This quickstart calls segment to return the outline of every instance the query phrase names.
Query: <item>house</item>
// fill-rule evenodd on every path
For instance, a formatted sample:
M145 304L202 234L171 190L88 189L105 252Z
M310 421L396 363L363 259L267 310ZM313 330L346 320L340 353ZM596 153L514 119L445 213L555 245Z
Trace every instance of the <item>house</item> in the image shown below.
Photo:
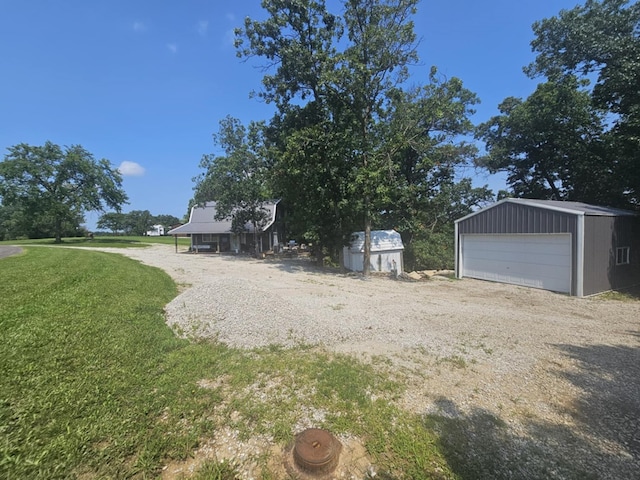
M640 283L640 218L636 213L613 208L570 202L508 198L463 217L455 222L456 278L468 277L544 289L581 297L630 286Z
M403 253L404 247L399 233L394 230L381 230L377 231L371 231L371 243L370 270L373 272L393 272L400 275L403 271ZM364 261L364 232L355 232L352 236L351 243L343 248L343 263L344 267L352 271L363 271Z
M163 225L152 225L150 230L146 231L146 236L163 236L165 233L165 229Z
M173 229L168 232L169 235L188 235L191 239L191 250L195 252L215 252L219 253L232 252L236 253L245 252L255 252L255 241L258 241L258 251L263 252L273 249L274 245L278 245L283 238L280 202L276 200L262 203L267 219L266 224L255 234L253 224L247 222L244 233L232 233L232 219L216 220L216 202L208 202L203 205L191 207L189 222Z

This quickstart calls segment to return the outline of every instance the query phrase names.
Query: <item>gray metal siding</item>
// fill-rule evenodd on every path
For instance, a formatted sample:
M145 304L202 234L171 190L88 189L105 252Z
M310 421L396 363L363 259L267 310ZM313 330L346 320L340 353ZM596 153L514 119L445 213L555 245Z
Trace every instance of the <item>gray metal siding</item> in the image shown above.
M458 227L458 235L471 234L538 234L571 233L572 268L571 277L571 294L577 294L577 276L576 271L577 259L576 255L577 249L577 215L519 204L506 202L495 206L459 222Z
M609 290L613 288L609 277L609 273L615 266L615 251L612 253L612 241L615 217L585 217L584 268L584 295L591 295L600 292Z
M589 295L609 290L622 288L640 283L640 255L638 251L640 247L640 219L632 217L611 217L589 216L585 218L585 241L584 294ZM616 265L616 251L617 247L630 247L630 263L625 265Z
M459 233L490 234L535 233L571 233L575 235L577 227L576 215L518 204L510 203L503 203L471 217L458 223Z

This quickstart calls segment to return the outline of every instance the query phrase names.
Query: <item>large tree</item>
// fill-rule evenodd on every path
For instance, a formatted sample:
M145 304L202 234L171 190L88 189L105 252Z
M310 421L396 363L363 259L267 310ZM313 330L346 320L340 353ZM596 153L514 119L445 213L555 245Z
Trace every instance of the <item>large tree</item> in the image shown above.
M387 114L387 98L408 78L407 67L417 60L412 20L417 0L350 0L344 2L343 21L328 12L324 1L304 0L293 1L275 0L261 3L270 15L265 21L246 20L244 29L238 32L239 55L246 57L255 55L267 59L269 72L263 79L264 90L260 94L265 100L275 102L278 108L276 122L286 136L274 141L289 168L279 168L281 174L288 176L288 169L302 176L306 174L301 169L310 168L305 187L309 193L317 191L326 208L312 209L316 226L330 224L343 242L352 228L351 218L358 216L365 231L364 274L369 273L370 233L374 210L387 194L385 186L390 185L390 158L383 151L383 141L378 132ZM293 184L289 178L284 184Z
M251 122L247 129L238 119L228 116L220 122L219 132L214 137L215 141L224 151L224 155L204 155L200 164L204 171L196 180L194 203L200 204L210 201L216 201L216 216L218 220L230 218L232 222L232 230L238 233L243 232L247 223L252 224L255 237L260 232L267 220L267 211L263 206L270 196L265 176L266 172L266 161L263 152L264 143L262 137L264 127L261 123ZM256 250L259 242L254 241Z
M394 172L387 202L376 210L381 213L378 223L387 228L394 228L401 232L405 248L405 261L408 268L449 268L453 261L453 222L494 197L487 187L474 187L469 179L459 179L456 174L459 166L469 164L477 155L477 147L464 139L474 129L469 117L474 113L473 107L478 101L476 95L464 87L459 78L443 79L433 67L427 85L407 91L398 91L391 100L390 115L383 136L386 140L383 151L390 157Z
M516 196L532 198L579 201L620 206L625 204L620 183L621 179L615 170L615 161L607 160L606 143L604 139L605 119L604 114L593 106L589 94L574 76L566 76L556 81L540 84L526 100L510 97L504 100L499 107L501 113L478 127L477 136L485 141L488 153L477 162L493 173L503 171L508 173L507 181Z
M35 146L20 144L8 148L9 152L0 164L0 196L3 205L21 213L24 222L29 225L41 224L45 218L51 222L49 233L54 236L57 243L62 241L63 232L71 226L79 226L86 211L101 210L107 207L117 209L127 202L127 196L121 187L122 177L107 159L95 160L94 156L79 145L62 148L50 142L46 142L44 146Z
M328 12L323 0L276 0L261 2L268 15L262 22L246 18L244 27L236 32L239 57L256 56L266 60L263 87L258 94L263 100L276 105L277 112L265 131L270 170L269 179L274 192L289 206L288 224L294 235L313 243L318 260L322 260L325 250L332 254L340 250L346 237L355 228L348 219L352 209L347 190L352 178L346 155L350 150L345 144L350 138L351 125L345 125L342 112L346 109L336 87L337 40L342 35L343 27L339 18Z
M100 216L95 226L99 229L106 229L111 230L114 235L118 235L119 231L124 231L127 223L126 220L126 214L119 212L107 212Z
M389 174L392 170L391 157L386 154L385 139L379 132L388 115L387 101L408 78L408 67L417 61L416 38L411 18L416 12L417 0L348 0L345 5L344 17L350 45L345 49L340 66L338 83L342 98L348 102L348 111L353 116L356 147L353 151L357 191L364 224L364 275L369 274L371 242L370 235L375 207L387 198L389 192L384 187L390 181Z
M569 10L562 10L558 16L536 22L533 27L536 36L532 43L533 50L538 54L536 59L525 71L531 76L545 75L550 81L558 81L562 76L573 75L596 80L591 94L595 106L607 112L610 127L604 139L607 145L608 157L604 159L621 181L618 187L619 193L624 195L629 206L640 208L640 88L640 3L627 0L587 0L584 4Z

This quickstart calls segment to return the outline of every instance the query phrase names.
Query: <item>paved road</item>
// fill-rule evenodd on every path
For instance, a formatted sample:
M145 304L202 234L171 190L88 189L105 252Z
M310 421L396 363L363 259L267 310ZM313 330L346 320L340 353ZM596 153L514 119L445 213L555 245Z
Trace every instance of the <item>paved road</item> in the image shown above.
M0 246L0 258L2 258L18 254L22 252L22 248L18 247L10 246Z

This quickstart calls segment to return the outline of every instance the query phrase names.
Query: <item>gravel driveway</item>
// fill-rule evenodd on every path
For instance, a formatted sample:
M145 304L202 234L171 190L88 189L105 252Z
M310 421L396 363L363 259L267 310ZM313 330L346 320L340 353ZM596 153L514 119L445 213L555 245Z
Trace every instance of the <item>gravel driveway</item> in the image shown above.
M392 364L391 373L410 385L398 404L423 415L441 432L445 445L466 445L467 451L450 454L467 456L466 464L476 472L472 478L587 478L640 479L640 301L615 301L597 297L581 299L544 291L474 280L433 279L425 282L406 282L377 277L365 280L358 276L323 272L303 261L258 261L241 257L175 253L173 247L155 246L145 249L112 250L166 270L185 290L166 307L168 324L186 336L216 338L233 346L248 348L275 343L294 346L298 342L320 344L333 351L350 354L367 361L382 357Z
M4 246L0 246L0 259L3 258L11 256L16 255L22 252L22 250L20 247L12 246L6 246L2 245Z

